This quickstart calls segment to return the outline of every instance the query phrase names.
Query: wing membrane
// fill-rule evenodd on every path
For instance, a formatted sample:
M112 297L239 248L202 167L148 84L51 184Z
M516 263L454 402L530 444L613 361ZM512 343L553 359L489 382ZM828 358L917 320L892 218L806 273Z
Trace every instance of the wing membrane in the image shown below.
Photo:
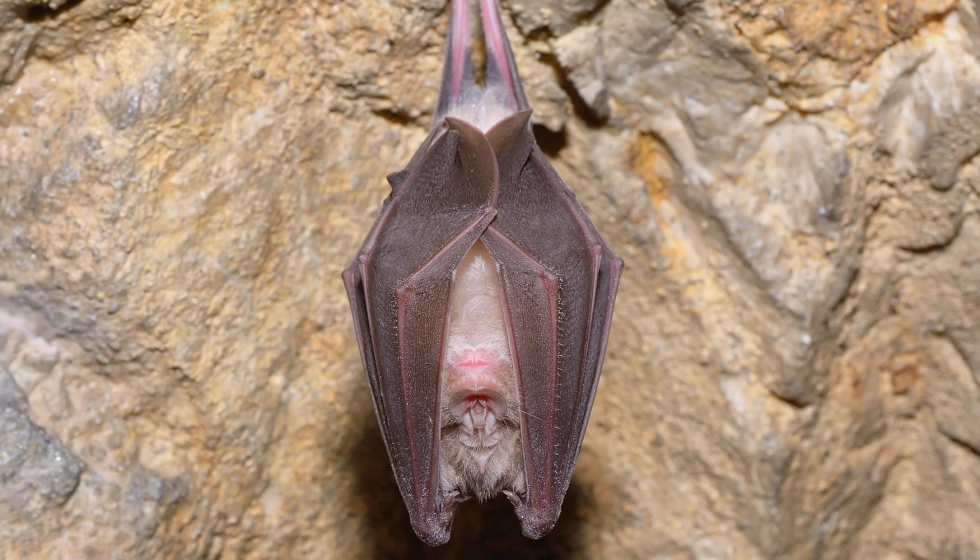
M526 113L517 113L496 126L487 134L497 153L501 182L496 218L482 239L501 265L516 351L526 433L523 443L529 494L515 502L526 535L538 537L548 532L556 522L583 436L598 379L615 290L622 265L601 238L572 195L535 144Z
M362 355L378 417L399 488L408 506L415 529L425 541L435 544L447 541L453 505L444 506L438 487L439 368L453 275L456 266L493 218L498 185L496 161L485 135L463 122L447 119L449 130L434 138L425 153L412 159L415 165L398 183L355 261L344 272Z

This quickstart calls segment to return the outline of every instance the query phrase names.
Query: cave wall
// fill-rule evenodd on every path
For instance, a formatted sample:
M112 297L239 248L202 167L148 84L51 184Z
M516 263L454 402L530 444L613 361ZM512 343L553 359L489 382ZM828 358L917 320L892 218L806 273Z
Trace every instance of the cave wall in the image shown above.
M446 1L0 0L0 556L7 558L231 558L468 557L719 559L980 559L980 158L980 31L977 2L948 0L849 2L789 0L502 0L504 17L533 109L536 135L560 173L626 265L603 374L579 464L557 529L542 541L524 540L506 502L461 505L449 546L429 550L413 536L376 425L340 277L389 191L383 177L406 163L431 126L447 19Z

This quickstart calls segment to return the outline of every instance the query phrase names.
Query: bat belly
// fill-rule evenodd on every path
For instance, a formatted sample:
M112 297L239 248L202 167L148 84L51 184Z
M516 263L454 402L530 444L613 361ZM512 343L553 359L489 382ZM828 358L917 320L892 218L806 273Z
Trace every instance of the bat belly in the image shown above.
M444 492L487 499L504 490L523 494L525 488L518 410L517 377L505 327L502 294L496 263L483 244L477 241L457 267L452 295L441 388L443 408L442 417L440 473Z

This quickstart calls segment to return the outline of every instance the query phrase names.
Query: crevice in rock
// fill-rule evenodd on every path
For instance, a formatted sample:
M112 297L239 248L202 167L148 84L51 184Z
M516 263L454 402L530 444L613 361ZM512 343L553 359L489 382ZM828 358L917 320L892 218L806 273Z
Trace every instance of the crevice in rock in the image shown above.
M962 362L970 371L972 377L975 384L980 388L980 377L978 377L978 369L971 358L969 353L960 340L952 333L947 331L943 334L941 336L947 340Z
M941 252L953 244L959 237L962 221L957 225L954 233L947 238L933 243L912 247L899 246L898 249L914 255L928 255L934 253Z
M551 53L541 53L539 60L543 63L552 68L554 72L559 85L568 97L572 104L574 112L585 124L591 128L598 128L604 126L608 121L608 115L600 115L587 104L576 88L571 82L563 68L555 55Z
M789 394L781 394L775 390L768 384L764 384L764 386L770 395L779 401L791 406L796 410L801 411L817 404L808 393L805 398L796 398Z
M671 13L678 19L683 18L696 10L702 9L703 0L666 0L666 6Z
M422 125L419 121L419 117L413 117L407 113L394 109L373 109L372 113L384 119L390 123L401 126L413 126Z
M564 129L557 131L552 131L545 126L540 124L534 124L532 128L536 140L542 151L548 156L553 158L559 156L561 151L566 147L568 143L567 134Z
M611 0L600 0L592 9L580 14L577 14L573 20L575 26L585 25L590 23L600 16L605 9L611 2Z
M980 457L980 449L973 444L939 427L939 432L944 436L952 443L956 446L973 455Z
M33 4L19 7L15 9L17 17L27 23L38 23L55 19L61 14L66 12L81 4L85 0L68 0L60 4L55 1L49 2L40 2Z

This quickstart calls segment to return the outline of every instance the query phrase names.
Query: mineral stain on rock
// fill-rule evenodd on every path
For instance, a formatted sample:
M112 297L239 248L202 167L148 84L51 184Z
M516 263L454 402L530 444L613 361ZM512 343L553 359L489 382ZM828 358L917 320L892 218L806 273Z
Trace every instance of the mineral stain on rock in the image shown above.
M27 526L48 512L61 506L69 499L77 486L85 464L68 451L59 439L50 435L31 421L27 414L28 406L26 397L4 366L0 362L0 519L4 520L0 533L5 540L21 537L30 532Z

